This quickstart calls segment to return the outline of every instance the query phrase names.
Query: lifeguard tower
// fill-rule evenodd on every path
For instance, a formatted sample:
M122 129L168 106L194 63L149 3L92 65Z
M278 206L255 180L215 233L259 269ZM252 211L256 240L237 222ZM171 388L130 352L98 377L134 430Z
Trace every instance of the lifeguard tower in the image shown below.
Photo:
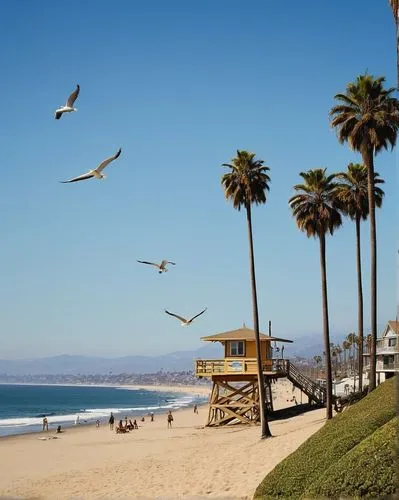
M255 331L244 326L242 328L205 337L201 337L201 341L220 342L224 347L224 359L214 360L196 359L196 376L200 378L205 377L211 377L213 384L209 404L209 411L206 426L217 426L232 423L255 423L260 420L259 405L259 393L257 369ZM271 389L271 382L281 377L287 377L294 385L302 390L309 398L317 403L323 403L325 398L325 390L303 375L288 360L273 358L271 342L278 342L290 343L294 341L260 333L261 356L264 382L266 393L266 404L269 411L273 411L273 403Z

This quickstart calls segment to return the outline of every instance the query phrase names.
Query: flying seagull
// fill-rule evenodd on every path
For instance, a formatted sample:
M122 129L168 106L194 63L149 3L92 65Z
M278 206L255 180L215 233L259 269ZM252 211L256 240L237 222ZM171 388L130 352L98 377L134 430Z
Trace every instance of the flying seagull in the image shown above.
M195 318L196 318L204 313L207 309L208 308L206 308L202 310L202 311L191 318L189 319L184 318L176 314L170 312L166 310L165 311L167 314L175 317L181 321L181 325L183 326L187 326L191 324Z
M70 183L85 180L94 177L98 179L102 179L106 177L103 173L102 175L102 170L111 162L119 157L121 153L121 147L118 152L113 156L107 159L100 163L96 169L91 170L85 174L83 174L79 176L66 181L59 181L62 183Z
M168 270L166 266L169 264L175 265L175 263L167 260L162 260L160 264L146 261L137 260L137 262L154 266L158 269L159 274L162 274L163 272L167 272Z
M60 106L55 112L55 119L60 119L63 113L66 112L70 112L77 111L77 109L73 107L74 103L78 96L80 91L80 88L79 83L76 88L70 95L65 105L64 106Z

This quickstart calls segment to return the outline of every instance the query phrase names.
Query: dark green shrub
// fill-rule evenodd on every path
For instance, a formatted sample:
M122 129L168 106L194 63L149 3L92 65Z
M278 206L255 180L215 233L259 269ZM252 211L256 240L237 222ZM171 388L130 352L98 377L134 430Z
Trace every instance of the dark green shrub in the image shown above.
M298 499L329 467L376 430L395 417L395 403L394 380L390 379L379 386L369 395L329 421L294 452L276 466L264 479L255 492L254 499Z
M310 487L302 496L307 499L319 498L383 498L395 492L397 479L396 474L395 443L399 419L396 417L380 428L350 451L337 462L332 464Z

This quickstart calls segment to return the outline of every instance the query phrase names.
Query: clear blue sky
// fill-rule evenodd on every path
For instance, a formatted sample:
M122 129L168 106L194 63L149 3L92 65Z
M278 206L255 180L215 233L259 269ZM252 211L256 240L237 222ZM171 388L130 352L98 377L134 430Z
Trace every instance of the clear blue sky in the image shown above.
M267 205L254 210L255 249L261 329L272 319L274 335L292 338L313 334L319 342L322 327L318 241L304 237L296 228L287 203L301 171L324 166L331 172L344 170L349 162L361 159L346 147L339 145L327 119L335 95L365 69L375 76L386 75L388 86L395 86L395 29L388 1L295 2L219 0L185 1L4 1L0 21L2 118L0 123L1 161L0 203L1 213L0 306L1 358L16 358L67 353L101 355L155 354L199 347L199 337L252 324L246 218L225 201L220 184L221 164L232 159L237 148L253 151L270 167L272 183ZM386 179L384 206L378 213L379 331L396 313L397 187L394 152L378 155L375 169ZM356 329L355 226L349 222L327 242L329 304L332 334L346 334ZM122 156L106 170L107 180L65 184L57 182L83 173L123 147ZM363 224L363 253L365 296L365 325L369 326L369 278L368 223ZM76 112L54 121L53 113L79 82L81 88ZM164 307L188 317L207 305L208 311L187 330L163 312ZM166 257L178 264L161 277L153 269L136 263L136 259L161 260Z

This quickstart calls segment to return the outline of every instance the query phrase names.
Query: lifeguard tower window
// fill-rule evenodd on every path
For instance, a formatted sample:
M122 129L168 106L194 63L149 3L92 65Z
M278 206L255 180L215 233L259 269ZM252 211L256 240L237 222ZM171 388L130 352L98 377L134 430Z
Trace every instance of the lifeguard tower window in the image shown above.
M245 354L245 345L244 341L230 341L230 356L244 356Z
M396 346L397 340L396 338L391 338L389 339L388 340L388 346L391 347Z

